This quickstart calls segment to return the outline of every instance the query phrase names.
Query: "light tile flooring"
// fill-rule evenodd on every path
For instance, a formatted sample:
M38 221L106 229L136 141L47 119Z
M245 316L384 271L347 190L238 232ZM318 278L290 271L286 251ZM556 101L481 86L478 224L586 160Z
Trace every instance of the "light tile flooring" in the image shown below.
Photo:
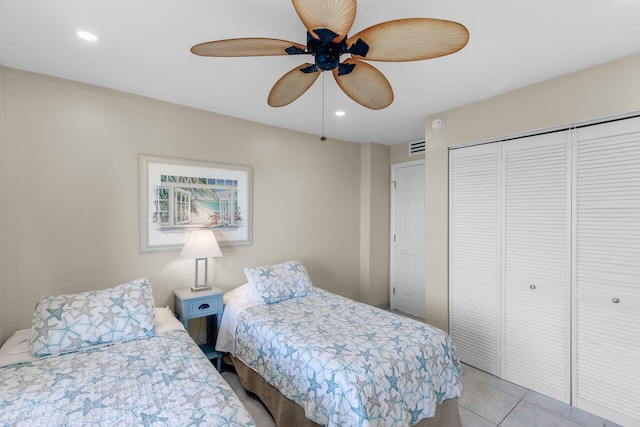
M472 367L462 364L462 382L464 390L459 400L460 412L464 427L491 427L495 426L512 427L527 427L534 426L557 427L621 427L616 424L584 411L501 379Z
M459 400L460 413L464 427L540 427L622 427L616 424L571 406L503 380L467 365L462 365L464 393ZM252 416L258 427L275 427L275 422L258 398L244 391L236 374L226 370L222 375L232 387Z

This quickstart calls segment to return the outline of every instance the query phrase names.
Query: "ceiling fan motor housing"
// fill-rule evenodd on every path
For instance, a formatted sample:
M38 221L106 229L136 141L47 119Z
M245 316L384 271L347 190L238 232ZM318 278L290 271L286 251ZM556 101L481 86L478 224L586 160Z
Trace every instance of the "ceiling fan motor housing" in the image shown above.
M327 29L313 30L320 37L319 39L315 38L308 33L307 42L307 51L315 57L315 63L320 70L327 71L336 68L340 63L340 56L348 51L346 43L346 38L338 43L333 42L333 39L338 35Z

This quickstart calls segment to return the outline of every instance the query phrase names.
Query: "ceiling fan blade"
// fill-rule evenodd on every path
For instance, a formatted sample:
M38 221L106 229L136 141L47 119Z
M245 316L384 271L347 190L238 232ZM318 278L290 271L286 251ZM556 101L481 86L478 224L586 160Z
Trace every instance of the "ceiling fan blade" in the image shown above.
M289 48L305 51L307 46L284 40L265 38L238 38L236 39L231 39L214 41L202 43L195 45L191 48L191 52L197 55L205 56L222 57L264 56L285 55L292 54L286 51ZM299 54L305 52L295 52Z
M346 74L340 74L341 67L335 68L333 71L334 78L341 89L352 99L356 102L368 108L375 110L383 109L392 103L394 98L392 89L388 81L382 73L374 67L369 64L354 58L348 58L342 64L349 66L354 66L352 70Z
M384 22L368 28L356 34L348 39L347 44L349 48L359 43L359 39L368 45L368 50L365 54L352 52L353 56L367 60L392 62L421 60L435 58L457 52L467 44L469 37L468 30L461 24L451 21L427 18L408 18Z
M287 105L296 100L308 90L317 79L321 72L314 64L306 63L293 69L281 77L274 85L268 97L268 104L273 107L279 107Z
M343 40L351 28L355 19L356 11L356 0L292 0L294 7L300 18L310 34L317 39L322 39L322 36L314 30L328 29L334 33L332 40L322 40L329 42L339 42Z

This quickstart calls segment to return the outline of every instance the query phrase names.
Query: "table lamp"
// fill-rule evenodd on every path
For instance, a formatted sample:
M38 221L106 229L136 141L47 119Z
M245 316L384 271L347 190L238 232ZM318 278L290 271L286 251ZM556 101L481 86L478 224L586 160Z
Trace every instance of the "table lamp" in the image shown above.
M195 286L190 289L194 292L209 290L212 288L208 285L208 258L213 257L221 257L222 254L213 232L209 230L196 230L191 232L179 256L190 258L195 258L196 265L195 268ZM204 283L200 285L198 275L199 267L198 263L202 260L205 260L205 272Z

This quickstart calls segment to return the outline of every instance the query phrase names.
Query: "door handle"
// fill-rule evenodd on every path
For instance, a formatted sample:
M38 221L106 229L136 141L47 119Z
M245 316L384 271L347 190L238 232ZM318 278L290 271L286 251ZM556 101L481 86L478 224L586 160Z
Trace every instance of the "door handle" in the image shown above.
M206 303L201 304L198 308L200 310L206 309L210 307L210 305Z

